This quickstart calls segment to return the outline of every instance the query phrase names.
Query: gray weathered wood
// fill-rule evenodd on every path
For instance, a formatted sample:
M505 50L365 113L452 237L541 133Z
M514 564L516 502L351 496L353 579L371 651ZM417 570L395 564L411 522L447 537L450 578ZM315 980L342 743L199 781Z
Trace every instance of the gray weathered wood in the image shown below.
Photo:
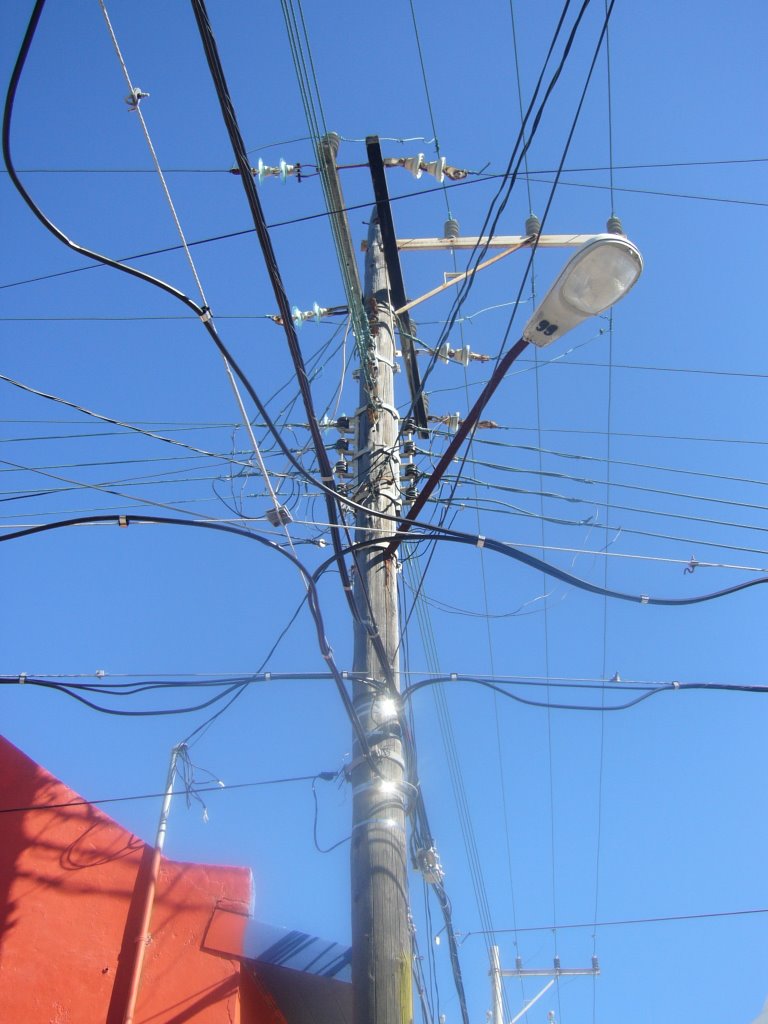
M403 788L404 777L403 748L397 725L380 696L386 676L366 627L357 624L355 634L354 671L364 672L373 684L354 683L354 705L377 761L377 775L355 745L351 775L353 790L353 831L351 843L352 902L352 970L354 994L354 1024L410 1024L412 1017L412 964L408 909L406 828ZM378 628L386 653L390 675L399 689L399 631L396 556L384 559L382 555L393 535L395 523L377 518L377 510L393 516L400 508L398 434L393 381L395 319L390 297L378 223L374 220L369 229L364 296L375 348L370 355L367 375L361 372L360 407L365 410L358 415L358 449L366 451L358 460L358 499L370 512L358 514L356 539L381 539L381 543L360 554L356 585L357 604L366 618ZM371 392L367 388L366 377L374 382Z

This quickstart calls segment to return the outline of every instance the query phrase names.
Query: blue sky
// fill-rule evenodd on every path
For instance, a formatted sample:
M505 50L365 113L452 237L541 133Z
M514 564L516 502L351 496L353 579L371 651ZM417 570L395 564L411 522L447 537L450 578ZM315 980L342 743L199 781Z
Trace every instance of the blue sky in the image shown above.
M601 52L545 226L551 232L599 232L613 210L646 258L643 279L614 313L584 324L551 349L518 362L486 411L500 427L478 432L453 502L454 526L516 544L593 583L633 594L689 598L761 576L767 565L764 299L766 188L764 5L618 3L610 21L610 107L605 49ZM421 785L447 877L472 1020L490 1007L483 923L465 849L474 842L503 964L585 966L598 954L601 979L565 979L527 1015L534 1024L554 1008L559 1024L690 1020L752 1024L768 993L763 963L765 913L595 927L593 923L699 915L766 908L765 695L706 689L660 693L626 712L565 711L526 707L465 684L445 693L472 833L461 826L433 694L413 697ZM31 388L207 452L205 456L107 423L2 381L1 532L103 510L150 514L147 499L194 517L247 518L266 536L264 484L257 472L242 473L249 445L219 357L197 320L160 291L104 267L53 277L88 265L37 223L3 175L2 374ZM255 673L303 596L299 574L257 545L206 530L81 526L3 544L3 675L187 678ZM407 680L449 671L550 683L550 687L511 686L513 693L555 703L600 705L603 694L564 682L634 681L762 684L763 587L689 608L652 608L591 596L496 555L439 543L425 575L423 616L409 620ZM341 134L340 164L365 164L364 136L425 141L381 143L386 156L436 155L433 135L451 165L490 174L504 171L520 127L517 78L527 105L562 8L553 2L414 3L434 122L430 116L409 3L303 5L326 127ZM283 333L265 316L277 312L220 116L189 4L110 1L109 12L133 81L151 95L141 106L188 240L244 231L244 235L193 247L195 264L221 333L297 449L307 441ZM179 242L96 0L48 1L18 92L12 130L13 159L36 202L71 239L119 259ZM302 309L345 303L329 228L324 205L279 4L210 3L211 19L250 157L306 164L306 180L263 183L261 197L289 299ZM173 858L250 865L258 917L348 942L348 848L316 852L310 785L291 783L207 795L208 816L176 800L166 850ZM99 714L50 689L3 687L3 734L89 799L161 790L171 747L205 720L205 715L126 718ZM192 746L194 763L228 783L275 780L337 770L350 755L350 727L330 682L257 683ZM542 217L604 18L604 4L592 0L529 150L530 189L518 179L498 230L519 234L531 208ZM533 309L530 282L513 308L528 259L522 252L477 276L450 342L493 357ZM388 173L399 236L440 236L449 207L467 236L478 232L499 182L476 175L446 193L400 169ZM317 409L353 413L357 402L343 317L301 328ZM295 518L294 540L328 542L324 504L286 476L286 463L260 427L268 466ZM411 897L425 971L434 963L441 1013L460 1020L435 905L428 922L418 876ZM467 410L488 374L488 364L439 366L430 381L430 410L439 416ZM265 666L273 672L322 672L311 621L304 611ZM339 666L351 668L351 626L335 575L321 582L322 609ZM342 785L321 783L317 829L321 846L349 835L350 795ZM363 240L373 192L366 166L341 171L354 241ZM454 266L447 253L403 256L408 295L426 293ZM5 5L0 57L7 83L32 5ZM193 295L194 279L180 251L140 259L136 264ZM451 308L450 293L413 310L421 342L433 345ZM154 834L157 802L121 803L114 816L147 840ZM186 690L106 702L125 711L180 706L198 699ZM565 259L559 251L537 254L533 279L539 298ZM508 985L510 1015L537 990ZM297 550L315 568L329 552L309 542ZM606 705L626 696L606 689Z

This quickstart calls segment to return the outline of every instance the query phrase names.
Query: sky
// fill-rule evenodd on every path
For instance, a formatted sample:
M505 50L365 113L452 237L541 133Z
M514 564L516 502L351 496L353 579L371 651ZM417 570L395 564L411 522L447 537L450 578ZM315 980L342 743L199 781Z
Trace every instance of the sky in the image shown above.
M601 977L564 977L525 1017L536 1024L554 1010L558 1024L663 1021L752 1024L768 997L765 767L766 695L733 688L767 685L761 652L766 594L761 585L689 607L659 607L595 595L497 554L443 542L408 550L402 580L404 686L438 672L486 677L534 707L461 681L412 695L419 778L451 898L471 1021L481 1022L490 1006L487 927L492 925L503 965L586 967L598 956ZM613 212L644 255L644 275L623 303L514 365L483 415L497 425L477 431L458 481L452 469L424 516L505 542L598 587L633 595L689 599L764 577L768 566L764 299L766 191L764 4L616 2L589 82L606 8L588 3L498 221L497 233L519 234L533 211L549 233L600 233ZM299 677L326 670L306 608L288 626L304 594L298 571L265 547L208 530L135 524L78 526L15 539L3 546L2 734L89 800L160 792L173 745L189 737L196 782L226 787L173 805L165 853L174 859L250 866L256 917L348 943L350 792L344 782L317 782L317 812L308 778L349 762L352 729L330 681ZM35 219L2 175L0 541L25 527L103 513L234 521L281 544L286 538L264 520L270 503L220 357L196 317L163 291L73 253ZM378 133L385 156L438 158L473 173L452 188L394 167L387 177L398 237L440 237L448 214L476 236L501 185L561 14L558 2L396 2L384 6L343 2L303 5L318 125L342 136L338 162L355 246L365 237L373 196L363 139ZM97 0L48 0L19 85L10 133L14 164L35 202L69 239L153 274L199 301L199 295ZM161 165L204 292L221 334L309 470L307 424L273 296L188 2L108 0L107 9ZM250 160L303 165L302 181L265 179L260 196L289 300L301 310L346 304L294 62L281 3L210 2L210 17ZM513 341L565 261L567 250L522 251L479 273L457 312L450 290L412 310L421 348L435 347L453 311L450 345L493 358ZM341 315L303 324L299 336L319 415L355 414L354 339ZM274 487L291 512L297 555L313 570L330 555L325 505L314 486L297 479L253 409L247 408ZM199 684L266 671L300 678L251 682L231 708L161 715L100 713L54 687L18 686L19 673L58 685L196 680L199 687L91 697L114 712L154 712L196 705L221 692ZM414 874L411 906L434 1019L461 1020L438 909ZM489 362L437 365L426 387L434 416L465 415L489 374ZM467 266L467 253L404 253L405 289L415 299ZM352 626L336 573L320 580L322 613L339 668L352 668ZM0 60L8 83L33 5L22 0L3 6ZM146 798L103 808L145 840L153 839L160 802ZM582 5L571 3L542 80L549 85ZM437 422L416 463L427 474L451 435ZM538 992L535 979L506 984L507 1020ZM660 691L626 710L609 710L659 686ZM396 382L401 413L409 405L404 374Z

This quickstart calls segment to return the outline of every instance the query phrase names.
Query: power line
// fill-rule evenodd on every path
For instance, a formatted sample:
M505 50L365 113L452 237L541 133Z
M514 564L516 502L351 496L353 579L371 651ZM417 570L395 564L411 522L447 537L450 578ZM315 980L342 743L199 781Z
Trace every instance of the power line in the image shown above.
M0 814L22 813L109 804L161 798L165 796L165 792L147 793L88 800L84 799L69 801L35 804L25 806L0 808ZM252 788L312 781L338 776L335 772L323 772L315 774L272 779L241 783L227 784L222 782L209 786L195 786L186 791L193 796L199 793L224 792Z
M639 163L612 164L614 170L670 169L681 168L721 166L735 166L768 163L768 157L752 157L679 161L663 161ZM90 167L24 167L17 170L21 173L56 174L152 174L156 172L151 168L124 167L120 168ZM165 174L232 174L232 168L213 168L173 167L164 169ZM606 171L610 170L610 165L592 165L588 166L563 167L564 173L584 173ZM247 151L252 153L304 141L311 141L310 136L256 147ZM434 138L416 137L401 139L380 136L381 140L404 143L417 141L434 144ZM525 172L535 175L553 173L553 168L537 168ZM364 143L364 138L350 138L341 135L342 141ZM483 172L469 172L477 176ZM7 174L7 170L3 168L0 173ZM490 178L498 175L484 175Z
M597 928L678 922L735 917L763 914L768 913L768 908L753 908L755 909L736 910L717 912L663 916L640 918L615 919L580 923L554 924L543 926L534 926L496 929L500 933L539 932L558 930ZM460 933L465 939L481 933L478 929Z

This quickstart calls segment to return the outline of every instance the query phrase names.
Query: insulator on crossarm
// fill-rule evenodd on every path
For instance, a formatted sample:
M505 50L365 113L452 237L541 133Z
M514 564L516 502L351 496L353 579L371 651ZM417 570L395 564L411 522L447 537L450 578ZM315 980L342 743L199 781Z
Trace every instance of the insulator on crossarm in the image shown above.
M438 159L425 164L422 169L434 177L438 183L442 183L444 179L446 171L446 164L447 162L445 157L441 157Z
M422 165L424 161L424 154L420 153L415 157L408 157L403 160L403 166L418 180L422 176L423 170Z
M539 235L541 231L541 220L532 212L525 222L525 230L526 236L533 235Z
M606 229L608 233L619 235L624 235L624 232L621 220L614 214L612 214L607 221Z
M454 239L460 237L460 226L458 221L454 218L450 218L444 222L444 233L443 237L447 239Z

